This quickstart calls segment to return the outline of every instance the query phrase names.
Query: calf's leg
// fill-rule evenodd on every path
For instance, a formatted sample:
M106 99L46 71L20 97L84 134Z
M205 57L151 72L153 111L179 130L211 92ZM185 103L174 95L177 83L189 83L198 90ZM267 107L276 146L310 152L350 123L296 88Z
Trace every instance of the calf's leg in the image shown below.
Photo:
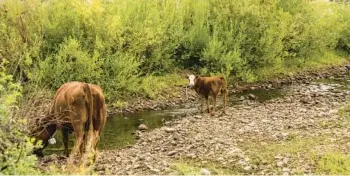
M209 96L207 96L209 95L205 96L206 100L207 108L208 113L210 113L210 109L209 100Z
M201 96L201 113L204 113L204 96Z
M214 104L213 110L211 114L212 115L216 114L215 113L216 106L217 98L218 94L216 93L217 94L213 94L213 98Z
M227 97L227 90L222 90L223 102L223 113L226 114L226 103L227 99L226 101Z

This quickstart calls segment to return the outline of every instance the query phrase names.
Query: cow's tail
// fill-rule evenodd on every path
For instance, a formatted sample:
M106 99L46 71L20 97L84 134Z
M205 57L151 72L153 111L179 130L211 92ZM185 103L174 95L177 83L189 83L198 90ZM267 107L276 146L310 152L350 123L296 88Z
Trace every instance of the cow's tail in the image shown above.
M93 99L91 90L91 86L87 83L84 83L84 91L86 95L87 109L88 120L87 121L85 125L85 130L84 141L87 150L90 150L91 148L91 146L86 146L87 145L91 145L91 142L93 141L87 141L89 140L93 139L91 138L93 137L88 135L93 135L89 133L93 131ZM90 137L91 139L89 139Z

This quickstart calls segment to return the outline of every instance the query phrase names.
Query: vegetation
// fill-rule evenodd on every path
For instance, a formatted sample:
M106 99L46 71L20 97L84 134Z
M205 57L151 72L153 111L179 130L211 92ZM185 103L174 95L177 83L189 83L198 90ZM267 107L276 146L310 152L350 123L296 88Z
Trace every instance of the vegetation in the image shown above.
M144 82L150 80L149 76L165 76L186 69L205 74L222 74L226 76L233 75L242 81L251 82L268 79L272 76L325 65L342 63L350 51L350 9L346 3L330 3L307 0L293 0L289 1L275 0L270 1L254 0L243 1L213 0L200 1L182 0L177 1L89 0L68 1L48 0L44 1L34 0L6 0L1 2L0 11L0 58L8 61L7 72L16 79L26 83L25 90L27 91L37 87L55 90L63 83L74 80L91 82L102 86L109 100L116 100L129 95L134 95L154 97L161 89L150 91L154 86ZM165 80L159 84L171 86L172 82Z
M10 75L6 75L4 71L4 67L0 67L0 131L0 174L35 174L39 172L34 167L35 165L36 157L28 155L34 147L29 138L24 135L23 130L25 123L22 119L15 118L15 112L17 107L16 102L17 98L21 95L21 87L19 84L13 83L12 76Z

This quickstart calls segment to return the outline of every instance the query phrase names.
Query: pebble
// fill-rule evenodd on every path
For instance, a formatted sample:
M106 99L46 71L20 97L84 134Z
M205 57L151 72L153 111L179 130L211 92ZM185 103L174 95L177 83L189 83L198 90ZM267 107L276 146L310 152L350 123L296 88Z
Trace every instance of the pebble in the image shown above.
M211 175L211 172L207 169L203 168L202 167L200 171L202 175Z
M148 130L148 127L144 124L140 124L138 127L138 129L143 131Z

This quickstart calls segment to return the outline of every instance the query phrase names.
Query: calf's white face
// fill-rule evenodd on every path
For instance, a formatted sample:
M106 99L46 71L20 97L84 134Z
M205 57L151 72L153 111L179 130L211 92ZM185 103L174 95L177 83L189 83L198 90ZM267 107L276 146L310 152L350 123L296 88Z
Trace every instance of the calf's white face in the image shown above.
M192 74L188 76L189 82L188 86L193 87L195 84L195 75Z

